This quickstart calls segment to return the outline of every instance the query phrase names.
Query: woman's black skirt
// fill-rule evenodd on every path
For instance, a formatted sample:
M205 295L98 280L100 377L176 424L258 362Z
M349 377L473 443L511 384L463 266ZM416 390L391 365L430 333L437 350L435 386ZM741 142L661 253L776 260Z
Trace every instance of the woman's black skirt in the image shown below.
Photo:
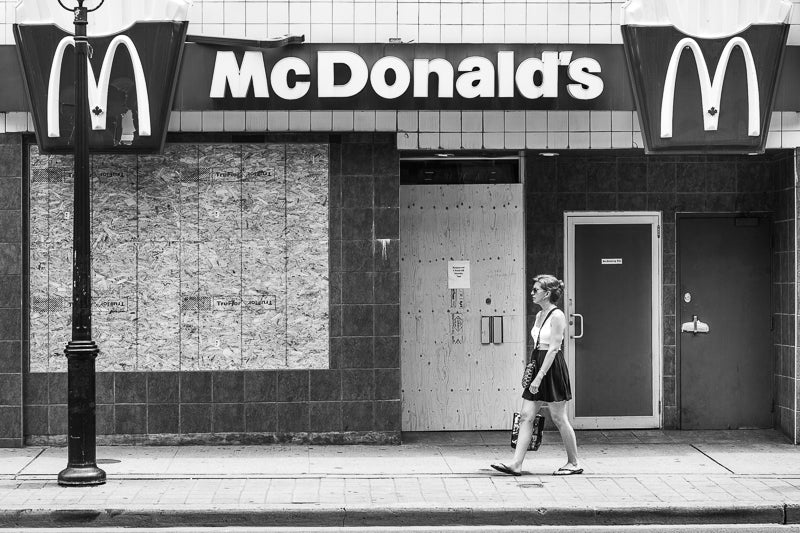
M568 369L562 351L559 350L550 368L545 375L540 386L537 394L532 394L528 388L523 391L522 397L527 400L545 402L556 402L570 400L572 397ZM537 367L537 371L542 368L542 365L548 350L537 350L533 355L536 359Z

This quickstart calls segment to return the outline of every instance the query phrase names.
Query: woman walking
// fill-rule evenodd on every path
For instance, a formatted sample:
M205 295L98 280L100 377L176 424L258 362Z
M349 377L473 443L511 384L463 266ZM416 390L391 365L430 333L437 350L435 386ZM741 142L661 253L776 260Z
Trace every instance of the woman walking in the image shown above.
M567 463L552 474L555 475L569 475L580 474L584 471L579 465L575 433L568 419L566 404L572 397L568 370L561 348L566 328L566 319L564 313L555 306L563 294L564 283L553 276L544 274L535 277L531 296L534 303L542 308L537 314L531 334L537 344L531 357L535 358L537 373L529 387L522 392L523 402L520 419L520 429L513 460L507 464L491 464L492 468L506 474L517 476L521 475L521 468L534 431L533 422L536 415L543 406L547 406L553 421L559 431L567 452Z

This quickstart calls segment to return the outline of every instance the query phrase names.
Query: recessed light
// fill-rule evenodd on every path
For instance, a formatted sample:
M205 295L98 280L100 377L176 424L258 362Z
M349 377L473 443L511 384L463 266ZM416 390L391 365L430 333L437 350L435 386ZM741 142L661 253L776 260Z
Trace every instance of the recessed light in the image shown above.
M555 157L559 155L559 153L555 152L539 152L538 156L539 155L545 157Z

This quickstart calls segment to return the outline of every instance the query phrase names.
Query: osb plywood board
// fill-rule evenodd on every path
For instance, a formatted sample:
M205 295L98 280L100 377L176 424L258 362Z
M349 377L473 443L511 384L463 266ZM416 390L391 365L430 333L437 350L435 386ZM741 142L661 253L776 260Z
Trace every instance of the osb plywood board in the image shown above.
M30 371L35 372L47 372L47 366L49 346L48 335L49 335L48 314L48 255L47 248L38 243L34 246L32 242L30 258L30 327L32 332L36 332L36 335L31 335L30 344Z
M180 368L180 357L176 356L179 352L180 326L179 318L180 314L180 244L176 242L166 242L152 241L138 243L137 262L137 368L151 370L176 370Z
M156 156L92 156L93 337L100 347L97 370L190 370L328 367L328 153L326 145L172 145ZM70 157L40 156L34 146L31 153L31 371L65 371L63 350L71 335L72 162Z
M247 241L243 247L242 260L242 362L244 369L275 368L287 368L286 348L287 336L286 306L287 292L286 257L287 251L285 239L275 242Z
M328 353L328 249L327 240L296 240L287 243L287 298L286 302L287 330L287 355L288 365L292 368L318 368L318 354Z
M137 313L137 276L136 272L137 258L137 242L117 242L114 238L104 240L95 240L93 248L92 276L93 300L93 319L92 323L93 337L100 350L98 361L117 361L117 368L134 368L136 363Z
M135 156L106 156L95 157L92 162L92 239L94 244L101 242L134 242L137 238L137 160ZM71 241L71 233L65 238ZM67 210L72 207L67 203Z
M487 430L507 427L511 409L520 401L519 379L524 359L523 303L524 283L522 274L523 246L522 190L520 185L467 185L463 186L407 186L401 188L400 242L401 308L401 359L404 430ZM503 344L481 344L481 316L503 316ZM465 260L470 262L469 288L451 289L448 284L448 261Z

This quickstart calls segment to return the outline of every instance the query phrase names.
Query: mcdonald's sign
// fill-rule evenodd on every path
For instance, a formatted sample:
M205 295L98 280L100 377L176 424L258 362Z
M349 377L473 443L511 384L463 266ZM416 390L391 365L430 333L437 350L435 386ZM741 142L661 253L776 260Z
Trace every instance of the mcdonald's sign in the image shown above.
M762 153L764 149L789 30L788 18L792 7L781 0L772 1L776 21L742 20L732 29L701 27L703 21L693 21L697 26L691 34L663 19L652 24L641 14L655 5L657 0L632 0L624 7L637 16L622 25L623 44L646 149L649 153ZM717 8L714 0L698 0L700 4L707 4L709 15ZM671 10L656 5L654 19Z
M88 67L89 102L91 114L90 150L94 152L127 153L153 153L161 150L165 139L188 25L187 21L148 21L138 22L115 34L89 37L92 53ZM55 24L15 24L14 33L30 108L33 116L38 145L42 153L71 153L74 118L74 44L72 36Z

